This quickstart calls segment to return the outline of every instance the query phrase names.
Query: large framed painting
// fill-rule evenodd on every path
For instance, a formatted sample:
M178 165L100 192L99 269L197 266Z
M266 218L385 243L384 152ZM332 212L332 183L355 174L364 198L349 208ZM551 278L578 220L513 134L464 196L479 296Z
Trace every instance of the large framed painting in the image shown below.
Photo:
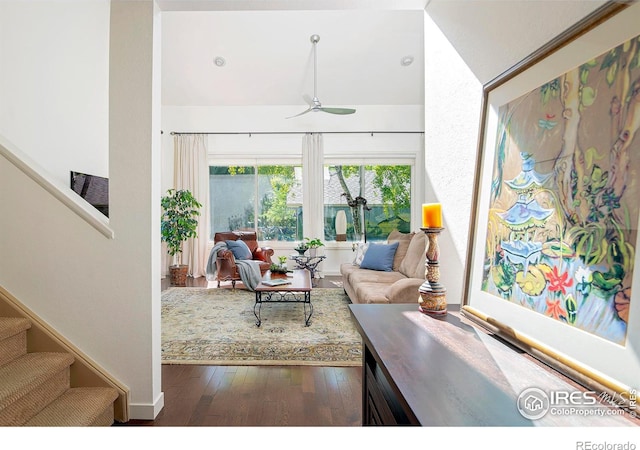
M640 274L638 265L640 189L640 3L609 2L507 72L485 84L462 312L494 332L585 384L618 394L623 399L633 398L640 383Z

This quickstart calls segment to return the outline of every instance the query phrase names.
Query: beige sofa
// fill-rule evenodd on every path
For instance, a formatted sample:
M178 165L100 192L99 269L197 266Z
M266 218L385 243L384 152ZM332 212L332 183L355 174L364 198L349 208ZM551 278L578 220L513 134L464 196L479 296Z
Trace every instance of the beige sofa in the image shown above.
M418 290L420 286L425 280L425 253L427 241L426 236L422 231L407 234L394 231L389 235L387 243L399 242L393 261L393 270L388 272L361 268L353 262L343 263L340 268L344 290L353 303L417 303L419 295Z

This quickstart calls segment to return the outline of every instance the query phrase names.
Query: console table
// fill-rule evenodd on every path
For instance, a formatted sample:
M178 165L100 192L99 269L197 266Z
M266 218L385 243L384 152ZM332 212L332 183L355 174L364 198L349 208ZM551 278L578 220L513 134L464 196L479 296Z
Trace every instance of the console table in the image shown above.
M311 276L312 283L314 283L317 266L327 257L323 255L319 256L292 255L291 254L291 258L296 264L298 269L306 269L310 272Z
M363 378L363 425L480 426L637 426L638 422L623 416L606 415L601 416L558 415L548 414L539 420L529 420L518 411L517 404L519 394L529 387L537 387L544 390L573 391L584 389L520 351L473 325L457 312L457 305L449 305L449 313L443 318L434 318L421 314L416 304L353 304L349 306L364 343ZM615 409L604 405L597 407Z

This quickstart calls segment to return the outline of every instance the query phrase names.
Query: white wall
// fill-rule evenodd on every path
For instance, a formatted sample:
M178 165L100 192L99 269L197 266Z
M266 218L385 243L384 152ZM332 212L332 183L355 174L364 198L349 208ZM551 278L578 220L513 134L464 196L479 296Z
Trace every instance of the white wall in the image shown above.
M112 8L101 11L112 32L95 31L110 44L109 107L110 134L94 131L94 140L109 142L110 190L110 226L115 234L113 239L106 238L33 182L4 158L0 157L0 263L0 284L123 383L131 389L131 419L153 419L163 406L163 395L161 391L160 296L159 262L160 258L160 130L159 81L151 77L159 74L158 29L152 1L126 1L112 0ZM30 3L40 17L40 7L44 7L52 23L67 18L67 2L58 2L61 9ZM75 117L57 116L55 110L44 108L42 121L51 120L69 128L75 127ZM49 63L51 70L74 77L74 67L68 60L54 58ZM32 139L36 148L47 146L51 137L34 129ZM69 102L79 104L93 96L89 93L73 92ZM86 119L89 126L100 120L94 116ZM40 156L46 162L58 153ZM77 30L72 27L62 33L73 35ZM76 39L83 40L86 34L77 32ZM75 7L81 8L82 2L72 2ZM60 157L72 157L59 150Z
M426 8L427 13L442 31L443 34L481 83L486 83L520 61L606 2L602 0L472 0L430 0Z
M3 134L63 184L69 185L69 171L73 170L108 177L108 70L109 0L84 1L8 1L0 2L0 72L0 134Z
M427 178L426 201L442 203L445 231L439 237L441 282L447 290L447 301L451 304L461 303L467 240L473 185L476 147L482 92L482 86L438 28L427 14L425 21L425 162Z

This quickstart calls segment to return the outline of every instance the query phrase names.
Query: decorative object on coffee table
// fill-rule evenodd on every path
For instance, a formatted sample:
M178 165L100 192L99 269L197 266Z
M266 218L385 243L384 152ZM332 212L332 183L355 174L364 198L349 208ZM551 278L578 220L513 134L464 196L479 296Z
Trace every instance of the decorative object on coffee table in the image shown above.
M288 271L286 263L287 259L287 256L280 256L278 257L279 263L277 264L273 263L270 267L270 271L272 275L275 274L286 274Z

